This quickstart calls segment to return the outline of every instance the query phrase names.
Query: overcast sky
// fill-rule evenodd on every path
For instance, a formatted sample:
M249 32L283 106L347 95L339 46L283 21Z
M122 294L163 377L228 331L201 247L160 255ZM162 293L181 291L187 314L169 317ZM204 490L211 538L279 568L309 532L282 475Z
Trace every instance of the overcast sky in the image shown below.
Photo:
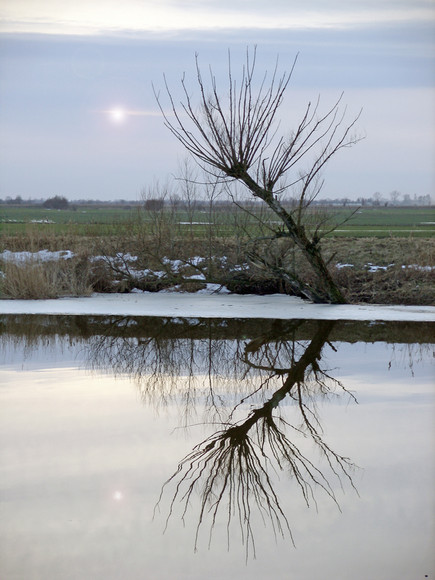
M164 125L151 86L163 87L163 72L176 95L183 72L194 80L195 52L206 71L210 63L219 78L227 65L227 53L230 48L236 68L247 48L257 44L259 70L273 68L277 54L282 69L290 69L296 53L300 56L282 109L280 131L289 133L306 103L320 95L324 111L344 92L343 102L347 104L349 120L364 108L356 129L366 138L353 148L342 151L326 170L323 197L367 197L379 190L387 199L391 191L435 197L435 4L433 0L319 0L303 2L292 0L89 0L1 0L0 15L0 197L21 195L24 199L62 195L70 199L139 199L141 190L178 172L185 152Z

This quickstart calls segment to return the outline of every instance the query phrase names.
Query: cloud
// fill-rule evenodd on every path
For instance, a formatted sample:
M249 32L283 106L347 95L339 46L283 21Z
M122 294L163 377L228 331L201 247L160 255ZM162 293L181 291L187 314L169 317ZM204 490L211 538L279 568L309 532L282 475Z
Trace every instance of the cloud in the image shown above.
M271 0L267 3L256 1L240 0L236 1L200 0L127 0L121 3L114 0L77 0L73 3L60 0L17 0L3 4L0 14L0 19L3 32L83 35L120 34L128 31L137 33L150 32L159 33L196 30L299 29L343 28L351 26L362 26L377 23L405 23L434 20L433 4L426 0L386 0L382 2L346 2L339 0L328 2L317 0L308 5L290 0Z

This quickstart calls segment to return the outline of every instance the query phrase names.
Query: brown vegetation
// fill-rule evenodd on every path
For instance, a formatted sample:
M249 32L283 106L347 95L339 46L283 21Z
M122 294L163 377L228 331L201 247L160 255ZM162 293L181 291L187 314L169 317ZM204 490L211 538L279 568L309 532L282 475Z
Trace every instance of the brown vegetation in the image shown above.
M87 256L77 256L72 259L43 262L31 258L19 263L5 262L2 266L2 277L0 281L0 293L3 298L16 299L41 299L56 298L62 296L74 296L89 295L92 291L92 286L90 282L90 264Z
M204 287L204 283L190 276L202 273L206 281L226 286L231 292L264 294L277 293L292 293L291 288L277 271L263 268L258 258L261 254L261 247L256 247L256 260L249 259L253 243L241 237L178 238L175 234L157 238L153 236L140 235L131 229L116 236L100 239L69 236L12 237L3 239L3 247L11 251L70 250L76 254L76 258L54 262L42 262L32 259L20 264L0 263L3 276L0 285L1 296L5 298L50 298L59 296L87 294L92 291L101 292L127 292L135 288L152 291L173 287L181 291L195 291ZM326 238L323 245L325 254L334 277L349 302L356 303L435 305L435 239L393 238ZM278 265L288 261L308 279L312 275L296 249L286 240L277 240L273 248L267 247L269 262L271 255ZM119 253L128 253L138 257L137 261L124 266L108 260ZM170 262L163 258L182 261L184 266L174 273ZM139 277L135 276L135 270L146 270L148 274ZM99 255L107 258L92 262L89 257ZM200 265L192 259L196 256L204 257ZM156 271L165 273L159 277L155 276ZM385 268L371 269L371 265ZM341 268L337 265L352 264Z

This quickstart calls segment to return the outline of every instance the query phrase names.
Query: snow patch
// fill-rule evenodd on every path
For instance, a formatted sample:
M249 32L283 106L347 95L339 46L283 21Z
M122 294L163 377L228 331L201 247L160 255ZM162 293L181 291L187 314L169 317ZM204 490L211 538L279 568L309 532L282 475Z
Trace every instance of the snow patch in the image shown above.
M7 262L11 262L19 264L33 261L35 262L39 261L41 262L54 261L63 259L66 260L74 257L74 253L69 250L60 251L52 252L54 251L43 250L36 252L13 252L6 250L0 253L0 260Z

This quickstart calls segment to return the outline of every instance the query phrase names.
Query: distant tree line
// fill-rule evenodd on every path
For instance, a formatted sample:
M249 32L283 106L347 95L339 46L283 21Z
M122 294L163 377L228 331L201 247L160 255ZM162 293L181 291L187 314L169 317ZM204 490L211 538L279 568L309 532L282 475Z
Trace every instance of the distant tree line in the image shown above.
M367 198L359 197L356 201L359 205L388 206L429 206L433 203L430 195L420 195L414 194L412 197L408 194L403 194L395 189L385 197L379 192L375 192L372 197Z
M27 206L39 206L51 209L64 209L73 208L78 205L85 206L120 206L126 208L132 206L139 206L144 203L140 200L123 200L125 199L113 200L83 199L70 201L65 196L55 196L47 199L41 198L32 198L24 199L20 196L12 197L8 196L4 199L0 199L0 205Z
M14 198L9 196L4 199L0 199L0 205L23 205L42 206L49 209L67 209L77 205L110 206L117 206L126 207L143 205L146 210L154 211L162 209L166 206L182 208L185 202L180 196L174 195L164 200L158 193L154 197L144 200L127 200L123 199L115 200L82 199L71 202L64 196L56 196L45 199L30 199L25 200L19 195ZM433 203L430 195L412 195L395 190L384 196L379 192L375 192L372 196L353 199L347 197L335 198L323 198L314 200L312 205L323 206L340 206L344 207L357 206L389 207L404 206L431 206ZM232 204L229 200L215 200L215 205L224 208ZM198 209L209 204L209 200L196 199L195 204ZM289 206L293 205L291 197L287 202ZM249 200L249 204L259 204L254 200Z
M403 194L395 189L386 196L377 191L370 197L359 197L356 199L351 199L346 197L342 198L329 199L316 199L313 205L328 206L326 205L343 206L369 206L378 207L382 206L386 207L395 206L428 206L432 205L432 200L430 195L420 195L414 194L412 197L408 194Z

